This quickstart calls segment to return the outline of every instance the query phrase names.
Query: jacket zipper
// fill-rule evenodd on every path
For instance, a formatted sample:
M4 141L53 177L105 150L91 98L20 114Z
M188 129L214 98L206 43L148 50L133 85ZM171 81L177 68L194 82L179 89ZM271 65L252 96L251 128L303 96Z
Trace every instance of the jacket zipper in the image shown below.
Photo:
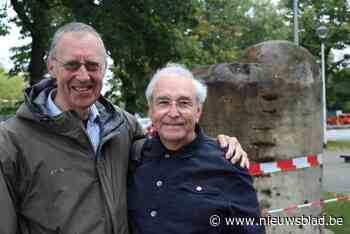
M108 179L105 173L103 160L101 157L101 151L103 146L107 141L116 136L120 134L120 132L116 130L112 132L112 133L103 138L100 143L97 150L96 157L96 166L101 185L102 185L103 193L106 200L107 205L110 216L110 219L112 223L112 228L114 233L117 227L117 222L114 217L115 217L115 211L113 199L113 193L111 183ZM120 125L115 128L116 129L120 126Z

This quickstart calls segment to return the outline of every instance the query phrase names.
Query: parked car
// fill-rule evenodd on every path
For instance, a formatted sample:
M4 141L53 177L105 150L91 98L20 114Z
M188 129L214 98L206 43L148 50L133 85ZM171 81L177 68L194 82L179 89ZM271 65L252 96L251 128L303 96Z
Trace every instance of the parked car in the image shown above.
M344 114L340 114L336 116L332 116L327 118L327 124L332 125L341 125L350 124L350 113L342 113Z

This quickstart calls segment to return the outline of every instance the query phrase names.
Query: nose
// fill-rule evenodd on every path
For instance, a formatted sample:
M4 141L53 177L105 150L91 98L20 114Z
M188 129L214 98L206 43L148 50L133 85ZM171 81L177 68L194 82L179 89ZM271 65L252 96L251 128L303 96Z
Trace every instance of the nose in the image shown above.
M83 65L82 64L78 70L77 69L77 74L76 78L80 80L81 81L86 81L90 79L89 73L86 68L84 64Z
M179 112L177 108L177 104L176 101L173 101L170 106L170 108L168 114L170 117L175 118L179 116Z

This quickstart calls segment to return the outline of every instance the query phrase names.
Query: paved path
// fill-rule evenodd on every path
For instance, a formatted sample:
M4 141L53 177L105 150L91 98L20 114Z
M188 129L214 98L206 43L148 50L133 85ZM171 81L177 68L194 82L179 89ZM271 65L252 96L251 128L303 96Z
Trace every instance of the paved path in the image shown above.
M344 159L340 158L339 155L350 155L350 149L346 150L330 151L326 150L323 155L323 191L332 192L343 193L350 194L350 163L344 163Z

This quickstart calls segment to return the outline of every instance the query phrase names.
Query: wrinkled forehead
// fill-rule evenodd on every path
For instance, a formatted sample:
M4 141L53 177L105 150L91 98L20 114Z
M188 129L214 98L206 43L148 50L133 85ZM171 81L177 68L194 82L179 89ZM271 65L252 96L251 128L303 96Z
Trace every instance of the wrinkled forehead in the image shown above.
M65 32L62 36L58 42L55 52L56 55L67 54L82 53L86 55L92 56L105 57L105 49L102 40L96 35L90 32Z
M176 100L180 98L186 98L191 99L191 100L195 98L196 94L195 88L192 80L181 76L176 74L164 74L166 75L162 75L156 83L153 95L153 98L156 99L160 97L165 97L169 98L173 100Z

